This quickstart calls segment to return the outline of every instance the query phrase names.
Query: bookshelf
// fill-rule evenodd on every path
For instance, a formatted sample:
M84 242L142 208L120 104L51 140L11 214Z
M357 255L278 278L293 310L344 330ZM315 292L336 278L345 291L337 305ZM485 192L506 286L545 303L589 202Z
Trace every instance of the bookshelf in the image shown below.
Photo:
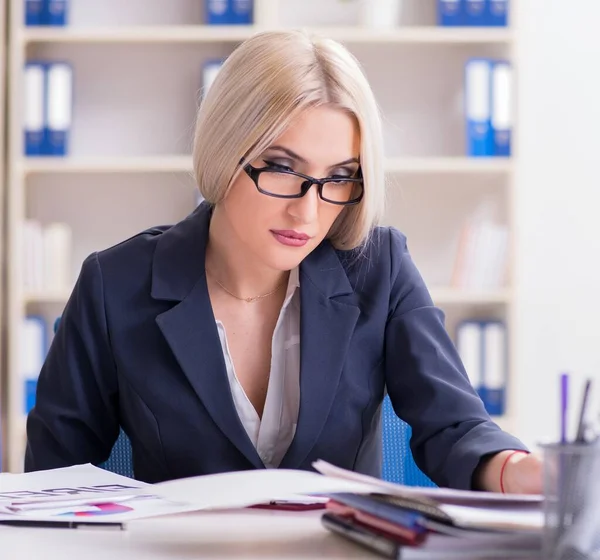
M177 26L137 26L113 28L107 27L76 29L26 29L20 34L21 42L25 44L46 43L191 43L208 43L216 41L234 43L245 40L264 27L256 25L244 26L181 25ZM353 44L359 43L410 44L440 44L444 45L485 44L509 44L513 38L509 29L464 29L421 27L414 26L410 29L384 30L359 29L355 27L329 26L312 27L317 32L343 42Z
M71 25L66 28L26 28L23 24L22 0L11 0L9 44L8 225L8 325L8 360L9 470L21 471L25 439L22 385L19 373L19 324L27 313L45 316L49 329L69 296L70 286L56 291L23 289L21 247L24 219L34 218L45 224L58 221L70 224L74 238L72 276L74 281L82 261L91 252L111 245L149 226L178 221L194 207L194 185L191 173L190 144L204 60L227 56L240 41L263 29L303 26L347 43L364 67L384 113L389 191L386 224L394 225L407 234L413 256L430 287L434 301L445 310L450 333L464 316L498 317L506 320L513 341L514 289L510 279L502 290L462 290L451 287L451 271L462 224L482 198L490 199L502 220L512 228L514 160L507 158L465 158L461 102L464 61L470 56L500 56L512 59L513 29L435 27L435 0L407 0L402 24L392 30L371 30L360 25L356 2L336 0L255 0L255 25L213 27L204 25L199 0L171 0L167 14L162 0L105 0L71 0ZM22 153L22 66L28 58L68 59L74 67L74 113L70 156L63 158L25 158ZM509 394L507 415L497 420L507 429L512 429L511 398Z

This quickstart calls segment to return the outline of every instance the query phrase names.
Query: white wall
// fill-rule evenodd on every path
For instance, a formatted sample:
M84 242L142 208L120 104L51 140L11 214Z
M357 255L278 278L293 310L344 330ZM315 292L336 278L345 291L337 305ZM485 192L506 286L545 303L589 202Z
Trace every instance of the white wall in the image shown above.
M558 375L561 370L568 370L580 377L590 375L600 383L600 218L600 182L599 178L600 144L597 135L600 128L600 2L594 0L516 0L518 33L519 87L517 205L518 246L517 367L520 377L515 388L518 406L518 434L531 445L543 438L556 437L558 433ZM579 397L579 384L573 396Z

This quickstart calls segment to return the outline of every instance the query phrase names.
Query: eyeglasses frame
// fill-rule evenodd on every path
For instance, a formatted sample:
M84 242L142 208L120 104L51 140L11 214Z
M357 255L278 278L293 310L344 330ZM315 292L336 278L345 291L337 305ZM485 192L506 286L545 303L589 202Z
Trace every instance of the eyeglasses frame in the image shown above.
M327 177L319 179L294 171L276 168L272 166L267 166L259 168L252 166L250 163L242 164L243 169L253 181L258 191L265 195L285 199L294 199L304 197L313 185L317 185L319 198L328 203L343 206L349 206L357 204L364 198L364 182L360 166L357 171L358 177L338 178ZM273 172L292 175L304 179L304 181L301 185L301 193L292 195L279 195L266 191L259 186L259 176L265 172ZM344 202L331 200L323 196L323 187L325 183L334 182L346 182L348 181L360 185L362 189L360 194L357 198Z

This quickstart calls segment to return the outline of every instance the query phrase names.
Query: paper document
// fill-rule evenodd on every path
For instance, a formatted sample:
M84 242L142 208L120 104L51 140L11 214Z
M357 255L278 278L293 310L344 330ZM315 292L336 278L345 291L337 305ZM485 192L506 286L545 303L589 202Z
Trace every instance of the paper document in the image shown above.
M127 495L138 495L140 489L150 486L144 483L106 471L90 464L21 474L0 473L0 507L13 506L22 506L60 502L82 501L98 499L103 499L107 496L114 498Z
M380 493L387 493L399 496L429 498L439 503L450 503L466 505L503 504L513 503L518 504L533 503L541 504L544 497L540 495L512 494L506 494L478 491L457 490L446 488L424 487L413 487L392 483L341 468L324 461L318 460L312 464L316 470L329 477L339 478L368 485L376 485Z
M75 521L88 523L107 522L123 522L146 517L189 511L194 508L188 504L174 503L152 495L153 486L87 464L65 468L22 474L4 473L0 475L0 520L55 521Z
M540 535L483 535L478 538L465 539L436 535L431 535L422 547L400 547L397 560L426 560L441 559L480 560L494 558L498 560L534 558L541 559L541 551L542 545Z
M159 483L152 486L152 493L172 502L188 503L196 509L220 509L244 507L269 502L287 496L317 496L341 492L364 493L377 491L379 486L330 477L307 471L283 469L259 469L255 470L224 473L194 477Z
M535 504L531 507L512 506L508 507L494 507L466 506L450 504L443 504L439 507L451 517L455 524L464 528L499 530L523 532L523 531L536 532L541 531L544 526L544 514L542 508Z

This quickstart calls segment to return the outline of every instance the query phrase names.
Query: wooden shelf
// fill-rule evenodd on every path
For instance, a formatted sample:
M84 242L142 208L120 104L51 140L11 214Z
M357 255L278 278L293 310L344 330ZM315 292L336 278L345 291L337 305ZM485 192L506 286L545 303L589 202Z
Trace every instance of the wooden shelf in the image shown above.
M161 173L192 172L192 156L176 155L174 156L139 156L127 157L123 156L107 157L68 157L64 158L38 157L25 158L21 160L24 174L43 173Z
M192 172L192 161L190 156L182 155L150 156L80 157L54 158L50 157L22 158L21 165L25 174L42 173L161 173ZM386 160L386 172L393 174L506 174L511 172L513 167L512 161L508 158L429 157L409 158L398 157Z
M511 291L505 289L489 291L471 291L449 288L433 288L430 290L433 301L437 305L446 305L450 304L457 305L480 305L503 304L510 302L511 298Z
M178 26L126 26L104 27L28 28L21 30L20 39L24 44L43 43L174 43L239 42L267 28L255 26L232 26L180 25ZM431 44L509 44L512 40L512 31L508 28L448 28L432 26L398 28L394 30L376 30L359 27L330 26L332 27L311 27L310 31L347 43Z
M512 31L508 28L441 27L433 26L408 26L390 30L379 30L357 27L339 27L313 28L314 31L346 43L436 44L509 44L512 40Z
M51 291L39 291L25 292L23 296L23 300L25 304L54 303L66 303L71 294L71 290L63 289L65 290Z
M236 42L243 41L260 30L255 26L202 26L186 25L166 26L126 26L104 27L34 27L26 28L21 31L21 39L25 44L44 43L210 43L218 41L229 42Z
M464 157L402 157L398 158L391 158L386 161L386 169L389 173L402 174L505 174L511 172L513 168L513 164L511 158L491 157L486 158Z

